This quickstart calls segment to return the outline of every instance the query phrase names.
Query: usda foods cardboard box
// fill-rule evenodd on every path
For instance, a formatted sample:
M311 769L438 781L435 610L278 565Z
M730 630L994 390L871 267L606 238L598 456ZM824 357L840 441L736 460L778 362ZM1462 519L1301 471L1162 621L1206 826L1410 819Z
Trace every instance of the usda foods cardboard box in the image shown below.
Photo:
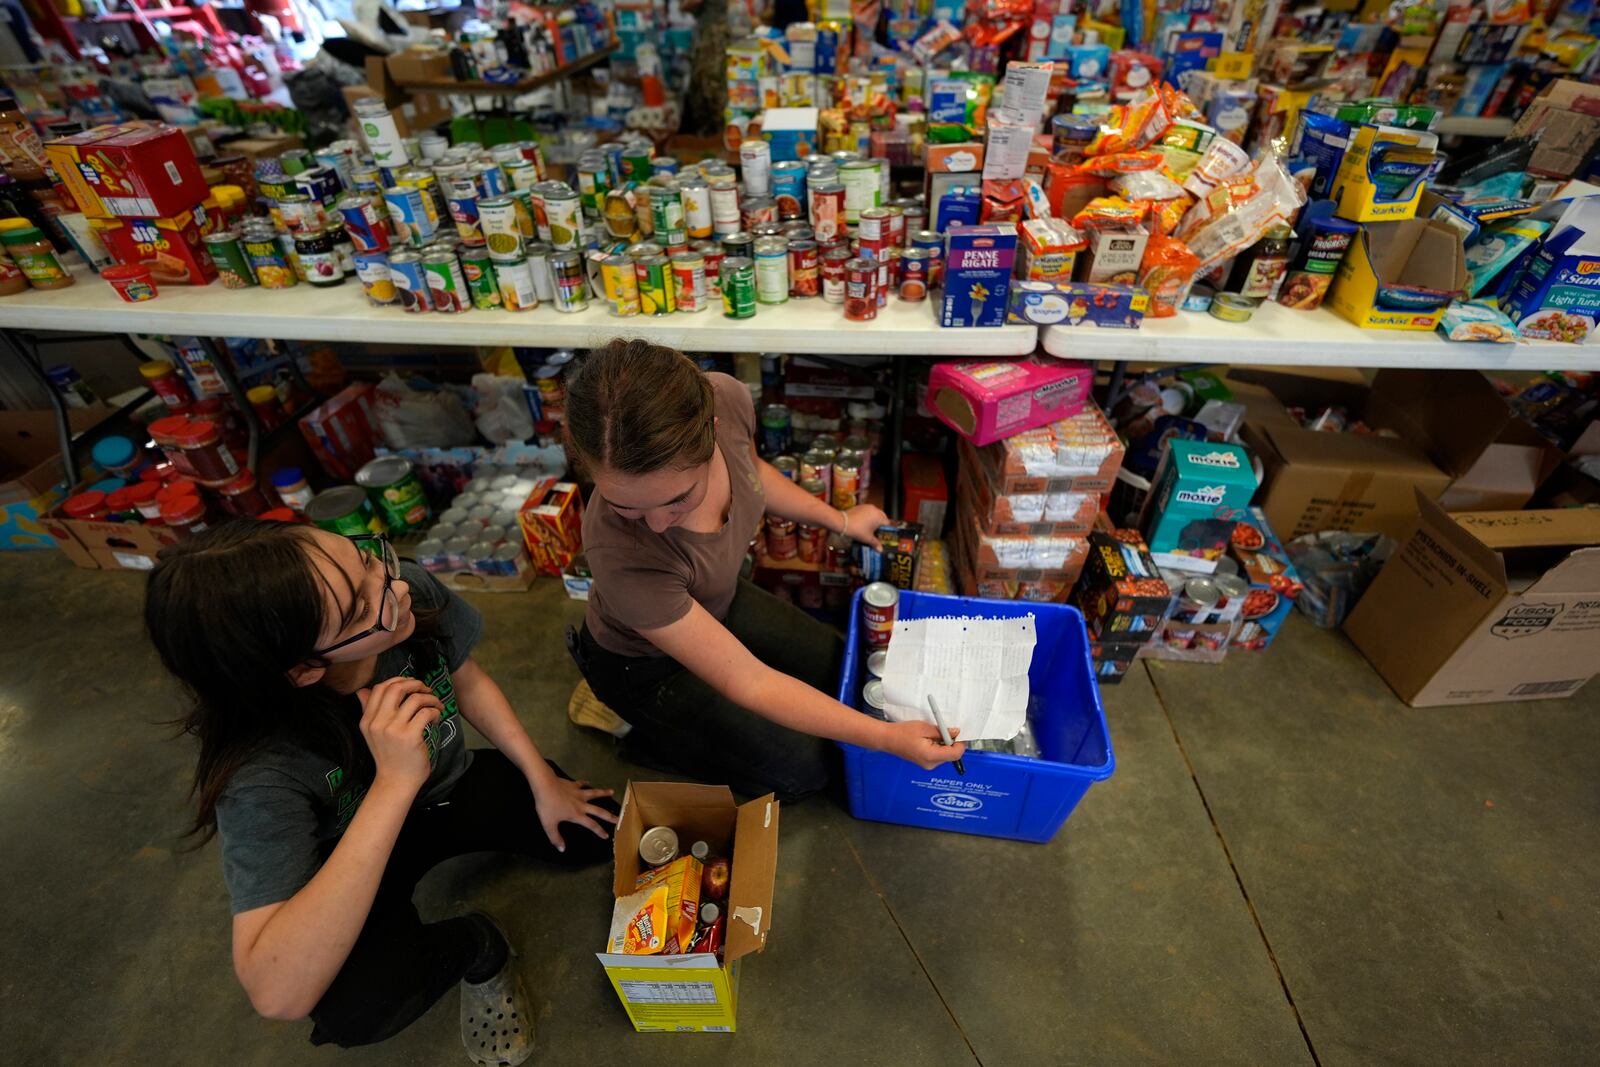
M1587 508L1509 512L1463 512L1449 515L1419 491L1415 496L1421 515L1412 533L1390 559L1345 623L1347 634L1399 696L1414 707L1560 698L1576 692L1600 667L1600 546L1600 509Z
M614 897L621 898L634 893L638 876L645 870L639 854L640 839L649 827L672 826L682 844L704 839L714 853L731 857L731 881L726 903L727 927L721 964L714 954L644 955L604 952L596 953L637 1032L735 1032L740 967L744 956L764 949L771 926L780 805L771 794L737 806L728 787L664 782L629 782L615 834Z

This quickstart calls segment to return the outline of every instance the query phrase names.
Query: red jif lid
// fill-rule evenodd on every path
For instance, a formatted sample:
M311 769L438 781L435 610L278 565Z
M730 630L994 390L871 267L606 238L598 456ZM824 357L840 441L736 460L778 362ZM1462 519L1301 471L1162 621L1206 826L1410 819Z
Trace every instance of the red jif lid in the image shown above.
M180 479L159 490L155 499L163 505L170 501L186 497L199 497L198 490L194 483L186 479Z
M187 420L187 425L174 436L175 442L184 449L189 449L203 447L220 439L220 429L216 423L206 419Z
M280 507L263 512L258 518L264 521L272 521L284 523L294 523L298 521L298 517L292 509L285 507Z
M154 484L158 487L164 480L162 467L171 467L171 464L155 464L144 467L139 473L139 479L144 483Z
M148 504L155 501L162 487L156 481L142 481L121 491L127 493L129 503L136 507L142 504Z
M106 500L106 506L113 512L124 512L136 507L133 495L135 486L126 486L109 494Z
M147 428L152 437L158 441L165 440L174 440L186 429L189 419L183 415L171 415L151 422Z
M205 513L205 506L198 496L179 496L162 502L161 517L163 522L169 525L191 522L203 517Z
M70 497L62 505L62 514L69 518L81 519L96 512L105 510L107 498L106 494L99 491L92 490Z

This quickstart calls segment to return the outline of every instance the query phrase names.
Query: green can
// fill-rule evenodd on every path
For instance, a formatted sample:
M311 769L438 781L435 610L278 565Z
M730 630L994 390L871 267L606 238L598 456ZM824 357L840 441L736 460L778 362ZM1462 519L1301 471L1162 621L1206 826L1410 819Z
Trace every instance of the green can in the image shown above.
M756 291L755 268L753 260L747 257L731 257L724 260L721 265L720 283L725 317L740 319L753 318L756 313Z
M373 533L382 534L388 532L384 520L375 512L366 492L361 487L348 485L333 488L317 494L307 505L304 512L308 520L321 529L345 536L352 536Z
M637 273L640 308L646 315L669 315L676 309L675 288L669 260L664 256L653 256L637 260L635 265Z
M686 242L685 215L681 192L677 188L652 186L647 189L650 199L655 242L670 248L684 246Z
M459 254L460 263L474 307L479 310L486 310L502 306L497 277L491 258L486 249L462 247Z
M221 282L225 288L238 289L252 287L257 284L255 273L242 247L240 234L237 230L230 229L205 236L203 241L214 262Z
M377 513L393 536L401 536L426 526L431 517L428 501L410 460L400 456L391 455L377 458L364 465L356 474L356 484L365 491Z
M622 168L624 177L642 186L654 173L653 162L653 147L648 141L642 144L636 143L628 145L622 153Z

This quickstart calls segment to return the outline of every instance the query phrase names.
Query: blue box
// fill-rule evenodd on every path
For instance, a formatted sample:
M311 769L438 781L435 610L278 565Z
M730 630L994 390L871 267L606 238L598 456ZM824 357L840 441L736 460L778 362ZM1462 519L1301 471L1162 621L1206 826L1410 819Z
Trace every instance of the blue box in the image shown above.
M901 591L897 618L910 619L951 615L988 618L1034 617L1037 641L1029 673L1030 701L1028 717L1044 758L1030 758L992 752L969 752L964 756L965 776L958 776L949 763L928 771L892 755L842 743L850 808L855 818L954 832L1043 843L1051 840L1093 783L1111 777L1116 763L1093 670L1083 618L1076 608L1061 604L1000 601ZM865 659L859 589L854 598L838 697L843 704L860 709Z
M1231 650L1260 651L1270 647L1285 620L1293 611L1295 602L1303 588L1297 572L1261 508L1252 506L1240 519L1228 552L1239 566L1239 575L1249 581L1251 589L1241 614L1243 623L1228 645Z
M1235 523L1249 503L1258 485L1249 452L1237 445L1173 438L1168 441L1154 476L1142 528L1151 553L1158 566L1211 573L1229 545Z
M971 226L954 226L946 232L944 255L943 290L940 311L940 325L946 327L994 327L1006 324L1009 290L1017 249L1017 229L1012 223Z

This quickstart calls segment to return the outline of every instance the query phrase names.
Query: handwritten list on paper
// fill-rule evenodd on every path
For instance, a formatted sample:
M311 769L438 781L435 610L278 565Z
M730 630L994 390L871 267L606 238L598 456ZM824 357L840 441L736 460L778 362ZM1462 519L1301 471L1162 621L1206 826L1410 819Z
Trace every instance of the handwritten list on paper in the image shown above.
M935 722L927 700L931 693L948 727L959 728L962 741L1007 740L1015 736L1025 724L1029 697L1029 674L1036 638L1033 616L1009 619L933 618L896 621L884 673L885 713L890 720Z

